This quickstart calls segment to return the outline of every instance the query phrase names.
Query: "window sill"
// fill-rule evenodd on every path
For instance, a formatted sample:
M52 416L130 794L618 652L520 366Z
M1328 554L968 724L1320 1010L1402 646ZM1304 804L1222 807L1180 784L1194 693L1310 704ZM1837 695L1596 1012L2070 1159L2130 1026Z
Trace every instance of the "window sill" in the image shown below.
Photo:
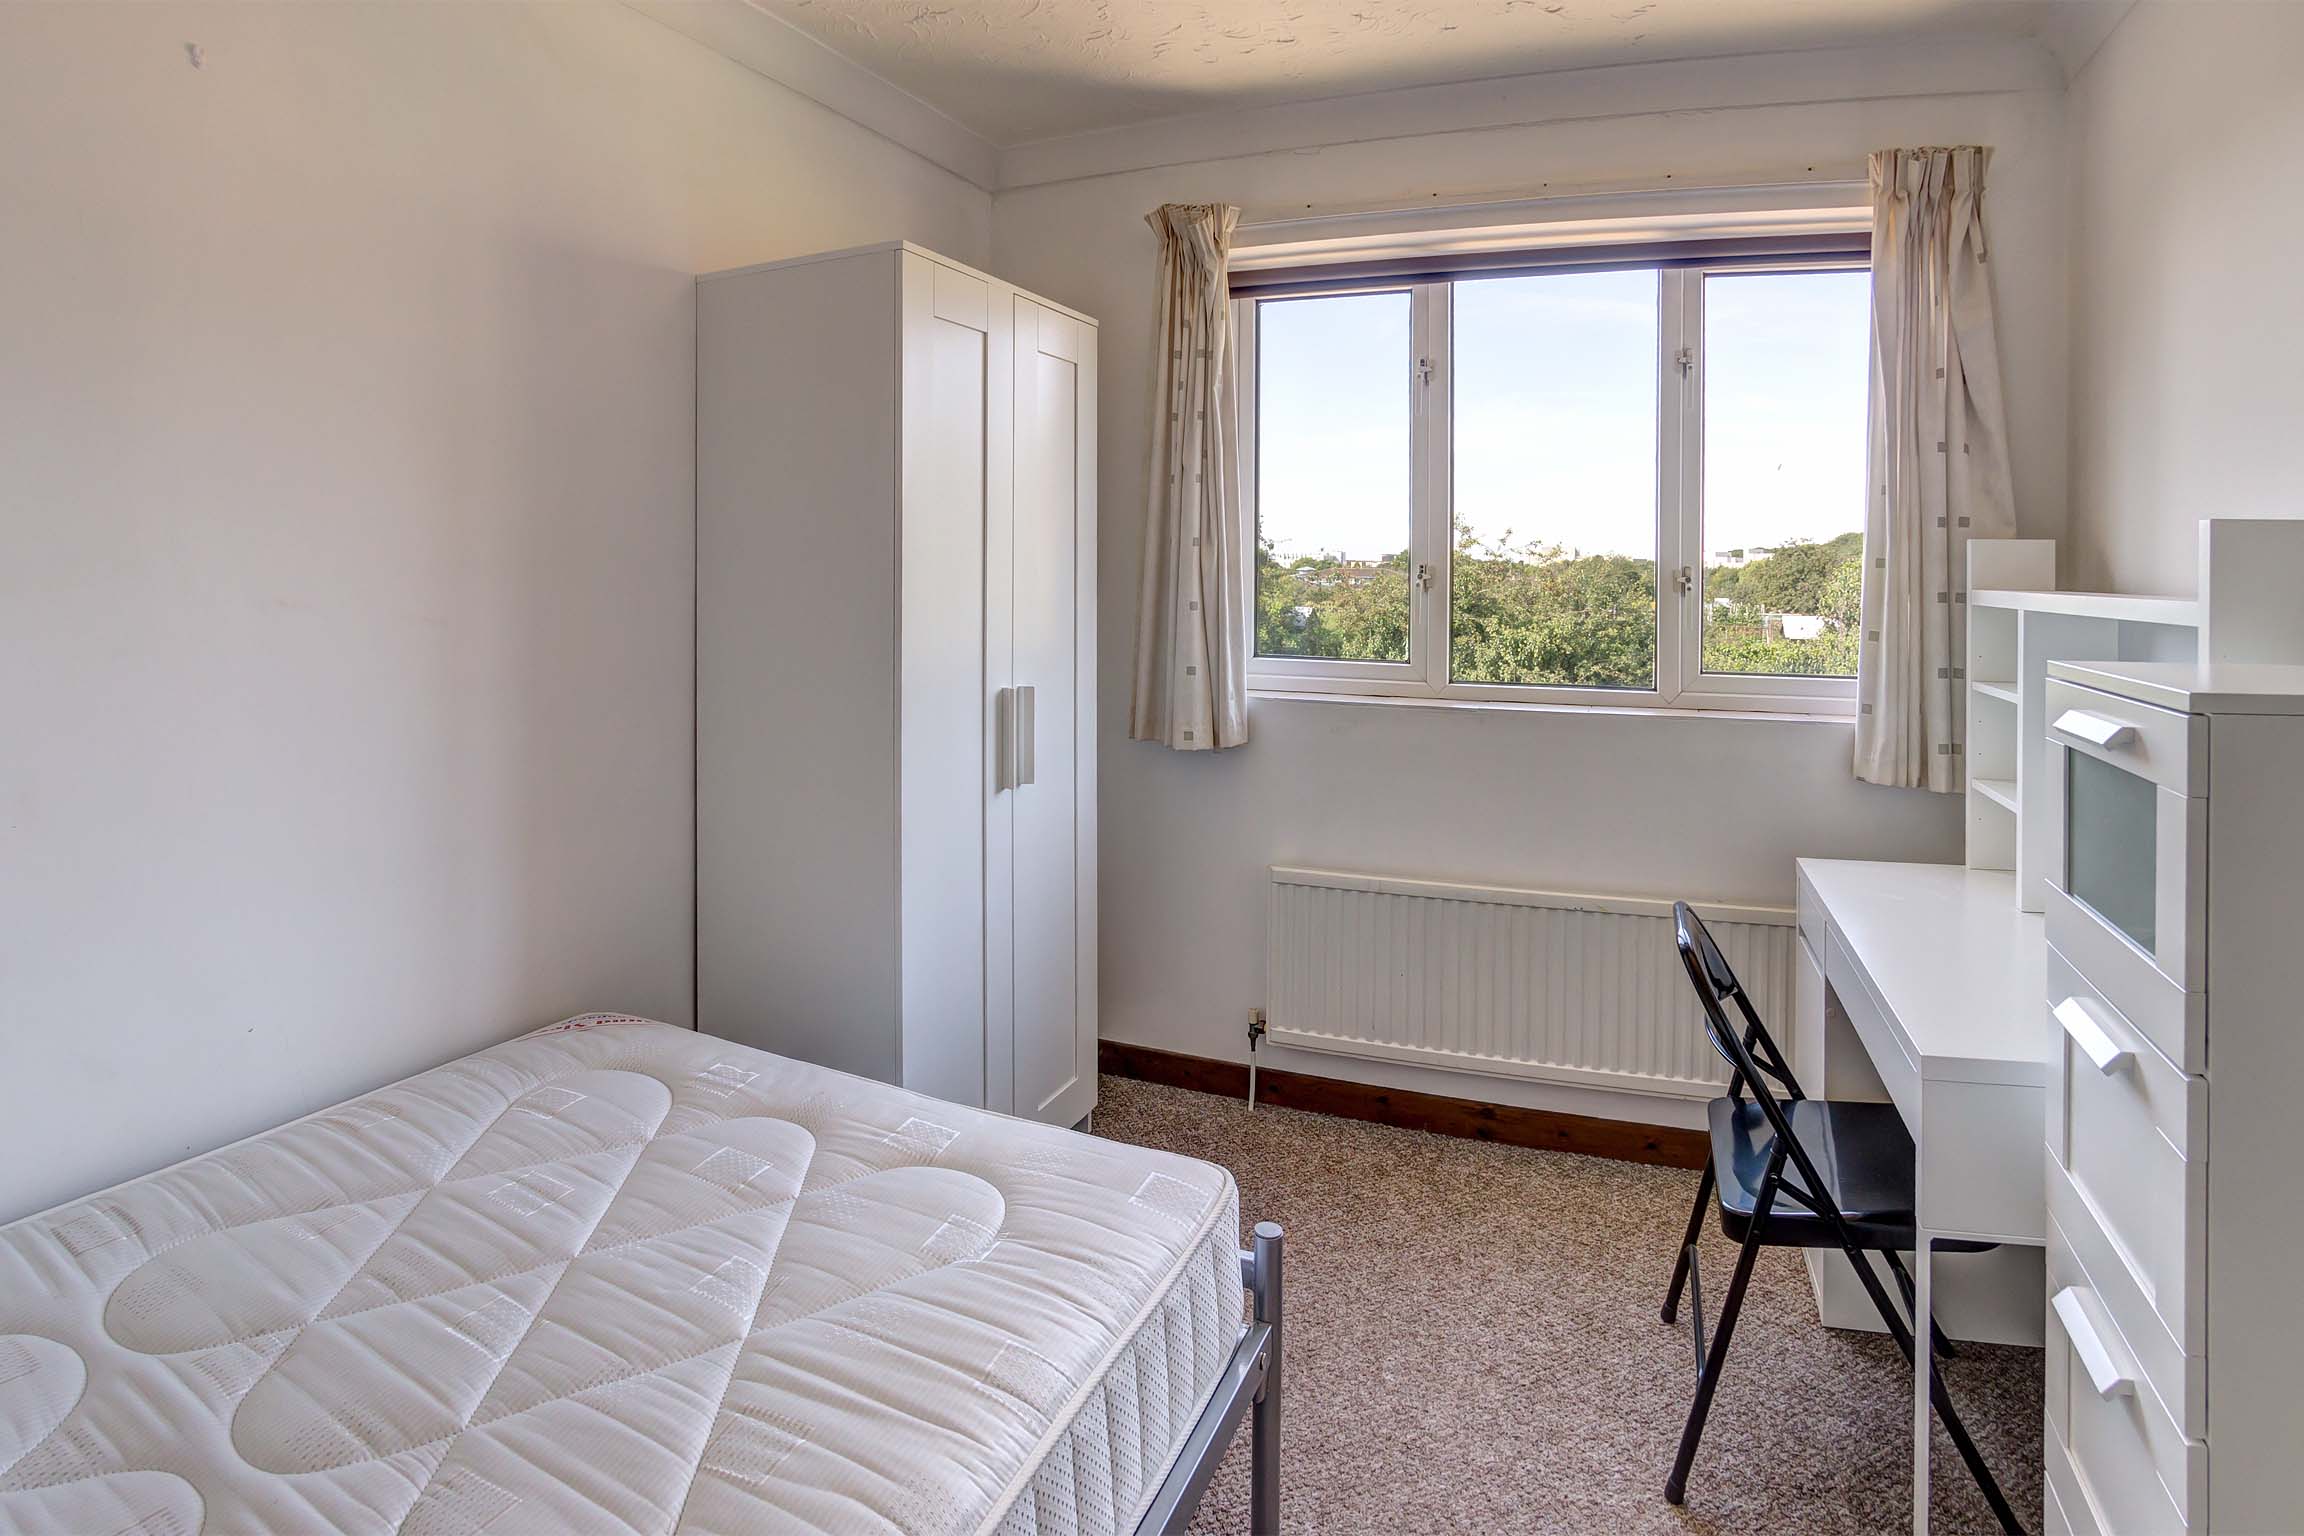
M1853 728L1854 714L1629 704L1569 703L1434 697L1426 695L1383 695L1310 691L1300 688L1263 688L1251 681L1247 697L1260 703L1303 703L1486 712L1733 721L1764 721Z

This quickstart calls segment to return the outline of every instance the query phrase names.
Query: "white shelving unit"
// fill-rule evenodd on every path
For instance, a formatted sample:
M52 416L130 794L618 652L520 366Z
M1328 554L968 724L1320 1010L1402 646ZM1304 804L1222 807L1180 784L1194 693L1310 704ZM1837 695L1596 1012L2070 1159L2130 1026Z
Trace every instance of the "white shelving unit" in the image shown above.
M2304 572L2304 520L2202 519L2197 598L2056 590L2054 540L1975 540L1969 544L1968 649L1966 664L1967 866L2014 872L2020 909L2042 911L2055 855L2055 830L2046 816L2029 814L2047 794L2046 667L2050 660L2142 662L2292 662L2304 660L2304 602L2296 594L2297 573Z

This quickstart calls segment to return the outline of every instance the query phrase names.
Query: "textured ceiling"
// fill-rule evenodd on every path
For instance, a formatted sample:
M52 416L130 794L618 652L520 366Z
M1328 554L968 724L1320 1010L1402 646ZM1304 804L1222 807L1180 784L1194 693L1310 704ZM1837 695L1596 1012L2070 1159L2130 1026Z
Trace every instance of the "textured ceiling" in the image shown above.
M934 106L996 144L1012 144L1211 109L1255 106L1342 94L1615 64L1886 42L1925 37L2038 35L2071 11L2097 8L2082 0L752 0L855 62Z

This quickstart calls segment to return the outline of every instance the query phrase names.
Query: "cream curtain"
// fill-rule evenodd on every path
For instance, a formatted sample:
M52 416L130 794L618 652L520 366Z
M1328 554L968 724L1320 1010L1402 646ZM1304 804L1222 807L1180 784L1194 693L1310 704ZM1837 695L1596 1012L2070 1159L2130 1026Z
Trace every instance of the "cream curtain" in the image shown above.
M1983 203L1988 147L1887 150L1871 156L1874 298L1870 501L1867 530L1854 773L1865 782L1951 793L1963 787L1966 545L1971 538L2009 537L2015 532L2004 411L1990 284Z
M1156 344L1151 458L1129 735L1181 750L1221 749L1247 741L1242 572L1234 518L1239 499L1227 260L1239 209L1221 204L1169 204L1146 216L1161 242L1159 333Z

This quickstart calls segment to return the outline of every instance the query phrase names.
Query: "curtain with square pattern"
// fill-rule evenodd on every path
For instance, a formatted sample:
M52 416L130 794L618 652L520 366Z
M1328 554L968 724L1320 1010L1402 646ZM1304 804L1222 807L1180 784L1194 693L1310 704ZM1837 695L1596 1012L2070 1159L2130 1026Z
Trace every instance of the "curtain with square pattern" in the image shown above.
M1223 204L1167 204L1146 217L1160 239L1159 327L1154 354L1152 439L1129 736L1183 750L1226 749L1246 742L1244 576L1236 518L1239 487L1228 261L1239 209Z
M1882 151L1872 155L1874 314L1869 504L1854 773L1867 783L1951 793L1963 790L1966 545L1971 538L2012 537L2015 526L1984 214L1984 186L1991 150L1975 146Z

